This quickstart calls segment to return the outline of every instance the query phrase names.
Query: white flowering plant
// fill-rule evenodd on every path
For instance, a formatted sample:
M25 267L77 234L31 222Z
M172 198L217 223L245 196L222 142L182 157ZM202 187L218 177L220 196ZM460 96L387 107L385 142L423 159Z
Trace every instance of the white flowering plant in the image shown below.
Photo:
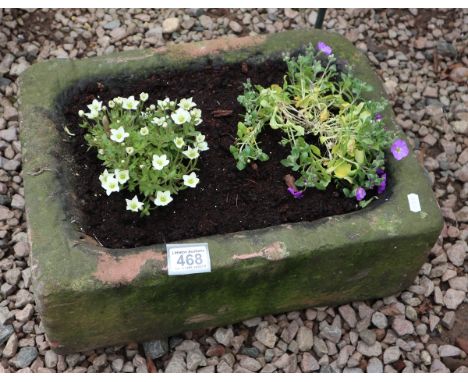
M101 184L107 195L126 189L135 194L132 199L126 199L126 209L133 212L139 212L143 215L149 215L151 209L168 205L181 190L197 187L199 180L197 173L197 163L201 153L209 149L204 135L195 128L202 123L201 112L191 98L185 98L178 101L167 98L157 101L156 105L144 106L149 97L147 93L141 93L137 100L134 95L127 98L117 97L105 104L97 99L87 106L87 111L79 110L79 116L83 118L80 126L87 130L85 137L89 147L97 149L98 157L103 163L105 169L99 177Z

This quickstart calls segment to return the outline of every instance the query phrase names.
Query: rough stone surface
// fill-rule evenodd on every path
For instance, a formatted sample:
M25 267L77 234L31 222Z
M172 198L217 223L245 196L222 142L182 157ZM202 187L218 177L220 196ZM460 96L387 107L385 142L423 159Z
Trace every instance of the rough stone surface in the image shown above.
M299 328L296 339L298 344L299 350L305 352L303 351L307 351L311 349L314 343L314 339L312 330L304 326L303 326Z
M383 355L383 358L384 364L388 364L396 362L399 359L401 355L400 349L396 346L394 346L386 349Z
M174 16L163 21L162 28L163 33L172 33L178 31L180 27L180 20Z
M220 328L215 332L214 337L217 342L225 346L229 346L234 336L233 330L230 328L226 329L224 328Z
M449 309L456 309L463 301L466 295L466 293L462 291L453 289L448 289L444 296L444 297L443 301L445 306Z
M399 336L403 336L414 333L414 327L411 322L405 319L401 318L395 318L392 324L392 328Z
M459 357L462 351L461 349L455 346L449 345L443 345L439 347L439 356L443 358L444 357Z
M348 10L328 9L323 28L344 35L364 52L384 80L396 115L418 157L432 160L424 160L434 191L443 210L447 226L411 287L391 300L378 300L359 305L349 304L363 321L366 312L369 317L391 301L398 301L418 311L418 320L414 322L415 332L404 337L407 348L400 347L401 358L394 366L386 365L385 371L394 373L400 361L407 365L403 371L428 372L466 372L466 366L454 366L440 357L441 345L433 343L435 331L452 328L463 302L453 309L461 294L446 291L450 289L461 292L459 282L450 280L467 274L465 268L468 209L462 205L468 196L466 157L468 122L466 91L467 62L460 59L463 52L463 39L467 32L467 10L403 10L396 12L390 9ZM43 331L38 314L23 324L16 320L16 311L25 309L15 307L17 291L30 288L29 248L26 241L10 239L20 233L26 236L24 210L10 204L16 194L15 205L21 200L23 181L18 172L21 167L21 147L18 142L17 75L33 63L58 57L75 59L142 47L161 47L167 44L215 38L221 35L237 33L238 27L232 20L242 27L242 34L259 34L313 26L317 16L316 10L290 10L272 9L230 10L229 18L214 16L203 8L180 10L150 9L146 10L68 9L53 11L38 9L2 10L0 30L0 101L8 104L0 103L0 200L0 281L2 291L0 305L0 348L2 352L15 330L19 339L19 349L36 346L39 354L27 367L19 369L13 364L5 356L0 363L0 372L95 371L92 360L99 357L103 352L80 354L65 358L49 350L47 341L41 342ZM342 336L336 353L319 335L314 344L320 354L299 351L300 371L354 371L358 368L371 372L382 372L384 368L380 356L400 339L387 325L395 318L390 314L384 313L385 320L357 323L353 331L343 316ZM145 369L133 365L134 355L145 350L131 345L106 349L108 367L98 371L133 372ZM197 372L232 372L235 367L240 372L239 359L232 355L233 348L230 344L222 355L219 347L211 366L199 366ZM343 314L336 308L301 311L301 320L315 330L324 319L331 324L335 316ZM275 327L282 320L293 322L288 316L259 317L233 326L234 335L239 336L246 326L256 331L262 320L269 321L275 336L283 332ZM186 352L177 351L173 346L157 371L186 370ZM351 349L372 343L363 329L370 329L376 333L376 343L384 343L379 356L361 355L360 349L340 351L345 346ZM259 351L259 358L271 356L270 362L288 351L276 338L272 349L264 346ZM47 15L52 12L46 29L31 29L25 34L21 27L31 25L27 18ZM163 34L162 22L173 17L182 21L176 33ZM200 338L186 332L184 339L200 342L213 341L214 329ZM17 268L23 273L14 284L4 279L8 271ZM438 72L434 67L433 52L438 49ZM430 270L447 263L441 275ZM275 371L273 364L267 364L260 371ZM428 23L414 22L418 16L427 17ZM255 335L248 334L245 343L255 342ZM339 354L346 364L336 366ZM426 331L417 327L421 321L426 327ZM406 307L402 313L410 321Z
M189 351L187 354L186 360L187 368L189 371L193 371L197 370L197 368L206 366L207 364L206 358L200 350L196 349L196 350Z
M255 335L258 341L259 341L264 345L269 348L273 348L274 347L277 340L277 336L271 328L267 327L268 328L263 328L257 331Z
M311 353L307 352L305 352L302 357L301 366L301 370L304 372L312 372L318 370L319 370L320 367L316 359L315 359Z
M168 344L167 340L153 340L155 341L151 341L145 342L143 344L144 350L146 355L152 359L156 359L161 357L168 352Z
M1 345L6 342L9 338L12 333L13 335L14 330L12 325L0 325L0 345Z
M10 360L10 364L14 366L19 369L23 369L31 365L38 355L38 351L35 347L29 346L28 346L20 349L20 350L15 357Z
M375 312L372 316L372 324L376 326L376 327L380 329L384 329L387 327L388 323L388 321L385 315L380 312Z
M165 370L166 373L183 373L187 371L187 368L185 358L185 353L180 351L177 351L173 353L172 357Z
M58 363L58 357L56 353L52 350L47 350L45 353L44 360L46 367L52 369L56 368Z
M3 350L2 355L6 358L10 358L14 356L15 355L18 348L18 339L17 334L13 333L8 340Z
M434 359L431 365L430 370L431 373L449 373L450 371L445 365L443 362L438 359Z
M243 357L240 361L240 366L250 371L255 372L261 369L262 367L262 365L256 360L250 357Z
M377 357L381 355L382 353L382 347L380 343L376 342L374 345L370 346L363 342L359 342L358 345L357 350L363 355L369 357Z
M343 305L338 308L338 310L340 314L348 325L352 328L356 327L357 321L356 314L352 307L349 305Z
M465 249L465 245L457 243L449 248L447 252L447 255L450 261L456 266L462 266L467 253L467 250Z
M383 373L383 365L379 358L373 357L371 358L370 358L367 365L367 370L366 368L367 373Z

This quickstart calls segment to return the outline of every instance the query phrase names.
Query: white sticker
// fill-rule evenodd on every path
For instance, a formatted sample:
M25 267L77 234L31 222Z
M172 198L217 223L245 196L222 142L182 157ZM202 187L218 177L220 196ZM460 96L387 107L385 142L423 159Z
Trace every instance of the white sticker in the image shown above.
M421 210L421 208L419 198L417 194L412 193L407 195L409 204L409 207L412 212L420 212Z
M185 275L190 274L211 272L211 262L207 243L196 243L192 244L167 244L166 246L168 266L168 275Z

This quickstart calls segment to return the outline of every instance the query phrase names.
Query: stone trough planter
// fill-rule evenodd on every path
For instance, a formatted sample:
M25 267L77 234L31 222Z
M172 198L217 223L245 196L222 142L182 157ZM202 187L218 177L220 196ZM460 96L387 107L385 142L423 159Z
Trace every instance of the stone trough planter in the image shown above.
M373 204L364 210L314 221L277 226L263 229L199 238L188 242L208 243L211 257L211 272L181 276L167 276L165 244L131 249L108 249L88 240L76 227L70 206L74 193L69 185L67 167L60 159L61 138L56 125L60 123L62 99L78 85L97 78L115 79L123 75L141 76L148 72L197 64L209 64L207 58L224 62L241 62L254 57L257 61L285 51L293 51L311 42L325 41L332 46L337 54L354 66L355 73L375 88L368 96L375 99L384 96L382 84L363 55L339 35L316 31L294 31L269 36L225 39L175 46L157 50L134 51L78 61L56 60L34 65L21 76L21 136L23 151L23 169L29 237L32 248L33 283L37 305L51 345L59 353L75 352L104 346L159 338L189 330L233 323L256 316L299 309L310 306L331 305L391 295L410 285L441 230L443 222L427 176L413 155L400 162L390 159L389 167L393 186L388 200ZM407 194L418 194L421 212L411 212ZM397 129L392 112L389 107L384 116L388 128Z

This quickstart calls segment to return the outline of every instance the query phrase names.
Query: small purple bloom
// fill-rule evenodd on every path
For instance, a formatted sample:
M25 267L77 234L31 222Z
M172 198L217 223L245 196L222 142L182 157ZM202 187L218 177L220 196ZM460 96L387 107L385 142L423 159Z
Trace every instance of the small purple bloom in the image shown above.
M385 190L386 188L386 184L387 176L385 172L384 172L381 174L378 175L382 175L380 177L382 180L380 184L377 189L378 194L382 194ZM378 173L378 171L376 172Z
M383 116L379 113L377 113L374 118L374 119L376 122L380 122L383 118Z
M366 195L366 191L362 187L358 187L356 191L356 197L357 201L360 201L364 199Z
M377 175L380 176L384 175L385 173L385 171L384 170L379 168L379 169L376 170Z
M317 43L316 48L319 51L323 53L328 56L331 54L332 54L332 48L324 42L321 41Z
M303 193L305 192L296 190L292 187L288 187L288 191L295 199L299 199L303 197Z
M401 139L396 139L398 140L395 140L391 147L391 151L395 159L399 161L400 160L406 157L409 153L409 149L405 141Z

